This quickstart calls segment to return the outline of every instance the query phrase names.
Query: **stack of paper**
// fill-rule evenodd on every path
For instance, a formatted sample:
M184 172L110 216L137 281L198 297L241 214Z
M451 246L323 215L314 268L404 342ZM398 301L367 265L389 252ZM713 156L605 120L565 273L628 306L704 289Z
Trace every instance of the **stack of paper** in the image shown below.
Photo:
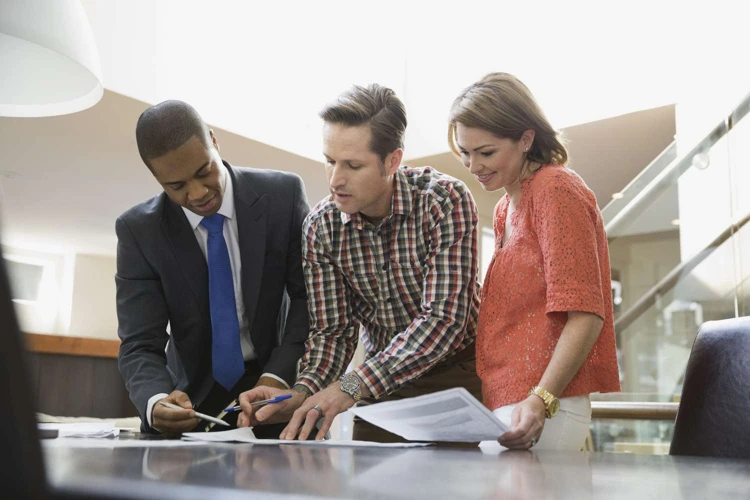
M120 430L115 427L115 422L108 422L104 423L38 423L38 429L45 431L58 431L58 438L113 438L119 435Z

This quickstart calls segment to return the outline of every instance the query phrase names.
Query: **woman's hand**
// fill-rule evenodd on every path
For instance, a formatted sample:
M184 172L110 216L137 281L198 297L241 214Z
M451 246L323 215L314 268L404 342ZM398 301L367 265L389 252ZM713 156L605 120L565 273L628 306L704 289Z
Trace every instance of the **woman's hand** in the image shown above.
M544 401L539 397L533 394L528 396L525 400L516 405L512 413L511 430L499 437L498 441L503 446L510 449L521 449L526 450L531 448L541 437L545 422L546 415Z

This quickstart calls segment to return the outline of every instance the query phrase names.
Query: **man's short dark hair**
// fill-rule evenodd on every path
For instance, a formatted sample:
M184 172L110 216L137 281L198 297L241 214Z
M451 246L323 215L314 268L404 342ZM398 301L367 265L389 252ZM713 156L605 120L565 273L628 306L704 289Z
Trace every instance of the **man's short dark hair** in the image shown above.
M178 148L184 144L194 136L198 136L207 148L211 141L208 127L194 108L185 102L177 100L168 100L147 109L139 117L136 128L136 137L139 154L146 165L151 168L150 161Z
M380 157L381 162L385 160L388 154L399 148L403 148L405 131L407 123L405 106L392 89L376 84L372 84L366 87L355 85L343 93L333 102L320 111L319 115L326 123L350 126L357 126L367 124L371 126L372 139L370 146L371 151Z

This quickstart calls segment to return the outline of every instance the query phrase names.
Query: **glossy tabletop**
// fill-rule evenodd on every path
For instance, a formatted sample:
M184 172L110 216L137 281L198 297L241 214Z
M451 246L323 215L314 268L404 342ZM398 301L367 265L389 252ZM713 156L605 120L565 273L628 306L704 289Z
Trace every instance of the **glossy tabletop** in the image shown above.
M44 446L48 480L54 489L67 492L86 492L102 497L209 499L286 497L291 498L321 497L328 498L536 498L592 498L655 499L750 498L750 461L624 454L549 452L506 452L498 454L484 454L479 450L456 450L431 448L409 449L318 448L292 445L272 446L217 444L207 444L194 447L170 448L87 448L60 446Z

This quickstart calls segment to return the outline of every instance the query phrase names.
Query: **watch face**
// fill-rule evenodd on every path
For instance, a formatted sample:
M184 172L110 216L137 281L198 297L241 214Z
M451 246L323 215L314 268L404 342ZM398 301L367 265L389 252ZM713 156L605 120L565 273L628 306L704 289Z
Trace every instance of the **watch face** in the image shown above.
M554 398L551 402L549 406L549 412L551 417L553 417L557 415L559 411L560 407L560 403L558 398Z
M359 390L359 384L357 380L353 377L343 377L341 380L341 386L344 391L350 394L353 394Z

